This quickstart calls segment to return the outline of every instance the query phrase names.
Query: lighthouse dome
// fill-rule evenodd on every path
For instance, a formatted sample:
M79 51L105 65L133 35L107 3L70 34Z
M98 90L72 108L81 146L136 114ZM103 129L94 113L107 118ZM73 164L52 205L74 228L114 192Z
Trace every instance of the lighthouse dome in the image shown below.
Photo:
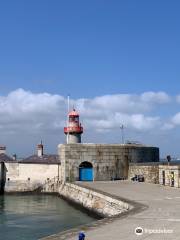
M69 114L69 116L74 116L72 117L79 116L79 114L74 108L73 111L72 110Z

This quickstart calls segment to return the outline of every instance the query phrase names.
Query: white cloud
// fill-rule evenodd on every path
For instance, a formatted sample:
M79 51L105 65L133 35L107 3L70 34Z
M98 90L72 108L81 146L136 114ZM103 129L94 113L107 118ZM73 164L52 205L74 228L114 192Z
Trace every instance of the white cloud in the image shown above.
M165 139L160 136L165 134L180 124L180 113L175 114L173 117L164 114L167 109L167 114L170 108L175 109L174 103L166 93L162 92L147 92L140 94L118 94L99 96L92 98L87 98L71 99L71 108L73 104L80 114L80 119L83 125L84 129L83 139L88 142L114 142L119 141L120 127L123 123L126 129L126 136L135 139L140 138L140 141L152 144L158 143ZM67 103L67 99L60 95L47 93L34 93L21 89L17 89L4 96L0 96L0 127L1 131L0 138L0 142L7 145L9 150L15 152L18 148L19 154L30 152L31 147L42 139L46 143L47 149L50 145L51 151L55 152L57 144L61 142L65 142L63 128L66 124ZM164 103L164 106L161 114L161 107ZM153 134L158 137L155 139Z
M172 123L175 125L180 125L180 112L178 113L176 113L172 118Z
M177 126L179 126L180 124L180 112L177 113L173 116L170 118L169 122L165 122L162 127L162 130L171 130Z
M53 95L46 93L41 93L37 94L26 91L22 89L18 89L8 94L6 97L0 97L0 125L5 131L10 130L19 131L21 130L29 132L29 131L41 129L47 129L52 127L56 121L61 121L65 115L61 114L64 112L64 97L57 95Z
M129 120L129 125L136 129L141 130L145 130L152 129L159 125L160 121L159 122L160 118L158 117L149 117L145 116L142 114L135 114L131 116Z
M76 105L80 111L85 121L88 126L94 126L98 131L104 129L111 129L119 127L122 123L130 128L134 129L143 130L151 129L158 126L160 123L160 116L147 116L151 111L159 105L169 103L171 99L166 93L162 92L146 92L140 95L130 94L125 94L107 95L96 97L92 99L80 99L76 101Z
M141 95L141 99L143 102L147 102L151 104L154 103L160 104L169 103L171 100L170 96L166 93L164 92L146 92Z
M117 113L110 113L112 114L108 117L104 119L94 119L86 120L85 122L87 126L94 127L97 131L101 130L102 131L103 129L108 130L119 129L122 124L126 127L133 129L140 130L146 130L151 129L158 125L159 125L159 117L147 117L142 114L129 114L119 113L115 112Z
M164 123L161 128L161 130L171 130L176 126L172 123L170 122L168 123Z
M180 95L177 95L176 98L176 100L179 104L180 102Z
M76 105L82 114L85 114L89 117L94 116L99 117L110 114L108 113L111 112L118 112L130 114L135 113L133 114L146 113L151 111L158 105L165 104L170 102L171 98L164 92L146 92L140 95L130 94L119 94L109 95L99 96L92 99L79 99L76 101Z
M130 94L120 94L99 96L91 99L83 99L71 100L71 105L76 106L81 115L81 119L86 129L92 127L97 131L105 130L117 128L122 124L131 129L136 129L142 131L155 128L160 124L161 120L159 116L155 116L150 112L160 104L165 104L170 101L170 97L165 92L147 92L140 95ZM63 126L65 126L67 106L66 108L67 101L63 96L46 93L33 93L22 89L18 89L11 92L6 96L0 96L0 128L4 130L16 133L18 131L28 132L49 131L49 132L59 130L63 135Z

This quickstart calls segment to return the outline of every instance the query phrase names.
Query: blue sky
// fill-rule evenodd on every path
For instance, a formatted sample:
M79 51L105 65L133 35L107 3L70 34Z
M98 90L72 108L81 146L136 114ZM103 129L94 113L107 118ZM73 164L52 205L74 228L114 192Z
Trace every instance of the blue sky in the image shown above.
M177 120L179 111L179 102L176 97L180 94L180 73L179 69L180 47L180 17L179 13L180 1L154 0L148 1L140 0L108 1L98 0L84 1L35 0L27 1L21 0L9 1L0 2L0 95L6 97L16 90L21 96L28 97L31 91L32 95L36 100L36 94L46 92L53 96L57 95L64 97L71 93L71 98L77 101L81 99L89 99L87 106L91 106L94 98L109 95L126 94L136 96L135 102L140 103L139 96L146 92L164 92L170 99L162 103L157 103L147 112L141 109L135 114L142 114L146 117L159 117L168 130L161 132L156 136L158 125L145 130L134 128L127 118L123 122L127 127L127 133L128 137L139 139L143 142L160 146L163 154L170 153L180 156L179 145L175 142L179 141L179 124ZM52 152L56 151L57 142L63 141L62 124L59 125L59 132L55 133L47 127L49 133L39 132L29 133L24 129L22 133L15 131L15 127L18 122L26 121L24 110L18 113L24 116L18 121L11 116L11 121L14 125L14 135L10 137L6 132L0 137L0 141L7 144L10 152L16 151L20 154L29 154L40 137L40 135L44 137L48 150ZM110 137L110 133L105 131L92 134L89 129L92 125L96 133L99 118L93 120L96 124L88 125L85 112L79 107L82 112L82 117L87 127L86 141L102 141L111 142L118 141L118 133L110 132L114 137ZM111 110L111 114L121 113L122 109ZM12 142L19 137L19 145ZM13 109L17 112L20 106L16 105ZM12 126L8 126L7 131L12 131ZM3 111L2 114L7 114L7 109ZM32 117L43 123L35 117L33 112ZM107 117L103 115L101 121ZM3 122L0 124L3 129ZM147 138L147 131L150 135ZM128 113L132 117L133 113ZM121 100L122 95L117 101Z

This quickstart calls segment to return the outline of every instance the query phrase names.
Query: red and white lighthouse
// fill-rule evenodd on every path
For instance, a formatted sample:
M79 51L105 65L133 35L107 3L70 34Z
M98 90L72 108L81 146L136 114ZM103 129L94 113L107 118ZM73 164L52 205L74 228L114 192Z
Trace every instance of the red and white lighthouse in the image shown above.
M83 132L83 127L82 127L80 122L79 121L79 114L74 108L73 111L72 111L68 114L68 118L67 127L64 127L64 133L66 134L67 138L67 143L81 143L81 135Z

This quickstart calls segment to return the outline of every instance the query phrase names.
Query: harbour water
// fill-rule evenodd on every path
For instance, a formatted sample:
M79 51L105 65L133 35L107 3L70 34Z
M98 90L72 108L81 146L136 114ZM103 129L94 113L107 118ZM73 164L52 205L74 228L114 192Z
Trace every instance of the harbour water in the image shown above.
M51 195L30 195L19 194L15 195L0 195L0 240L36 240L42 237L46 236L78 226L84 224L92 222L94 218L89 216L85 213L80 210L75 208L57 196Z

